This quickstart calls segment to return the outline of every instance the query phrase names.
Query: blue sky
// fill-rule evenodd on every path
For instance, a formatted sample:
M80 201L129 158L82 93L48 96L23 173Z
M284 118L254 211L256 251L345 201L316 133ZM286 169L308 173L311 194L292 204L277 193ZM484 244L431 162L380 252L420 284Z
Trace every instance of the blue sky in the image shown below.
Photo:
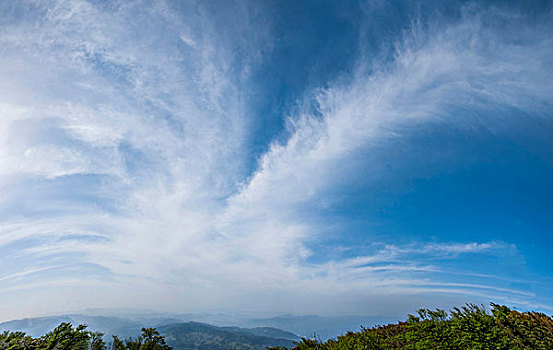
M553 119L553 7L551 2L359 1L5 1L0 4L0 266L0 313L4 319L102 307L132 307L179 312L218 311L225 312L382 315L400 318L420 307L447 307L468 302L495 302L553 313Z

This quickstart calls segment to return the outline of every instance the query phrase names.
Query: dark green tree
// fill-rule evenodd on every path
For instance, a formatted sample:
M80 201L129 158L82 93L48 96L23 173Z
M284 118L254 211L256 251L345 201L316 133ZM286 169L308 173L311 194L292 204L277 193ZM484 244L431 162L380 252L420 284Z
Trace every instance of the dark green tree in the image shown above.
M142 338L144 339L144 343L140 349L143 350L170 350L171 348L166 343L164 337L160 335L158 331L154 328L142 328Z
M44 342L42 345L44 350L88 350L90 335L86 330L87 325L79 325L74 330L70 323L61 323L61 324L42 338Z
M107 348L105 341L103 339L104 334L99 332L90 332L90 350L106 350Z

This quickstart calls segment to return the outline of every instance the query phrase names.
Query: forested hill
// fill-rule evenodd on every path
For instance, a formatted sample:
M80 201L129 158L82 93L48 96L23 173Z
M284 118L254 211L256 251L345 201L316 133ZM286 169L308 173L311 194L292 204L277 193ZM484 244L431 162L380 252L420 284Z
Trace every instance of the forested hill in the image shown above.
M118 335L108 336L99 332L89 331L85 325L74 327L69 322L62 322L59 326L42 336L34 337L17 330L0 333L0 350L109 350L182 350L186 349L203 350L264 350L268 347L293 347L299 339L295 334L271 327L244 328L234 327L218 327L201 323L192 322L161 325L157 328L142 328L142 333L135 338ZM51 322L50 318L39 321ZM9 324L18 324L16 321Z
M235 327L217 327L205 324L192 322L163 326L159 327L160 333L164 335L168 343L175 349L214 350L264 350L268 347L275 346L286 347L290 347L294 346L296 342L291 339L300 340L295 335L277 329L265 327L252 329L246 329Z
M487 312L485 308L470 304L461 308L455 308L451 311L420 309L416 315L409 315L407 321L389 325L370 328L363 328L358 332L349 332L337 338L322 342L315 339L304 339L292 349L297 350L355 350L360 349L375 350L384 349L388 350L399 349L433 349L462 350L473 349L516 350L537 349L549 350L553 349L553 318L542 313L532 312L520 312L492 303L492 312ZM271 350L276 350L284 348L275 347Z

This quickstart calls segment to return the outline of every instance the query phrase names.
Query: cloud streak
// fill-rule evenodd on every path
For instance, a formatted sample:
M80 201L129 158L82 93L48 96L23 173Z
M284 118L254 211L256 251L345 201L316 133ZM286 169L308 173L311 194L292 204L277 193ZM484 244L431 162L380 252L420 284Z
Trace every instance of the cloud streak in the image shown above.
M462 129L474 121L451 112L456 109L484 112L489 109L513 108L548 119L553 79L549 61L553 54L550 24L538 30L523 16L507 10L466 6L454 23L414 23L393 42L393 58L384 60L362 52L350 79L336 81L310 93L286 119L282 138L272 141L252 172L249 166L256 156L250 150L256 116L247 103L256 95L253 75L272 52L272 23L266 6L244 2L211 15L211 5L199 1L184 8L163 2L134 2L110 6L84 1L32 2L6 5L0 40L0 96L0 262L8 267L0 277L1 294L17 306L1 309L6 317L21 316L20 302L29 294L38 303L52 305L39 312L94 306L133 306L175 310L248 307L253 311L316 312L324 301L339 299L335 307L320 312L358 312L354 302L373 301L389 293L388 306L409 295L441 295L441 302L458 301L458 293L482 300L490 290L505 301L514 296L529 303L536 295L501 282L468 277L463 283L451 281L451 274L460 270L445 263L464 256L487 257L505 254L516 259L520 253L511 244L494 241L433 241L390 244L364 233L372 252L320 261L309 243L329 238L321 213L339 199L327 198L330 189L352 182L352 177L340 169L357 161L360 155L392 140L404 138L405 129L440 122ZM512 122L499 117L478 120L492 132ZM508 36L491 21L496 18L522 30ZM366 162L368 181L381 175L380 165ZM27 13L22 21L13 21L18 10ZM381 311L367 307L360 311L370 313ZM44 296L35 295L37 289L45 290Z

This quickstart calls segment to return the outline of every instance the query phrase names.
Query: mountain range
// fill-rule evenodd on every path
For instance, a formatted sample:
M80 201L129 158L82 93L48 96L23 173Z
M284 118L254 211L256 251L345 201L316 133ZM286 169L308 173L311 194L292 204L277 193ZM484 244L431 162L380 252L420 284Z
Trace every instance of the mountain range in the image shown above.
M222 350L238 349L251 350L260 350L273 346L280 346L291 347L301 338L293 333L270 327L243 328L239 327L222 327L196 322L186 322L173 318L153 318L140 320L109 316L91 316L79 314L64 315L21 319L0 323L0 331L22 331L34 337L39 337L49 332L63 322L67 322L74 325L87 324L89 330L105 333L105 340L109 343L112 335L117 335L120 339L133 338L138 336L142 327L155 327L166 339L167 343L175 349L190 349L205 350L209 349Z
M268 346L291 346L302 337L314 337L324 340L335 337L348 331L356 331L362 326L386 323L390 320L376 317L350 316L328 317L313 315L283 315L275 317L257 318L245 315L207 314L167 314L152 312L119 312L120 316L115 316L104 310L109 316L100 315L96 312L80 313L20 319L0 323L0 331L22 331L34 337L42 336L63 322L68 322L74 325L86 324L89 330L105 333L105 338L108 342L113 334L122 339L138 336L142 327L152 327L157 329L166 337L168 344L177 349L264 349Z

